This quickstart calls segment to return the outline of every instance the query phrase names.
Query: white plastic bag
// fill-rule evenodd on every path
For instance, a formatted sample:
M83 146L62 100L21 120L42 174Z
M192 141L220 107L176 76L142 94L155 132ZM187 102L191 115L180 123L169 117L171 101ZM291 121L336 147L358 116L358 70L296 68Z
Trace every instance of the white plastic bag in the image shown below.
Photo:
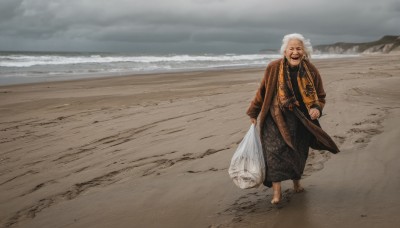
M259 186L264 181L265 175L265 163L261 144L259 135L256 128L254 124L252 124L249 130L239 145L232 158L230 166L228 171L230 176L235 184L242 189L254 188Z

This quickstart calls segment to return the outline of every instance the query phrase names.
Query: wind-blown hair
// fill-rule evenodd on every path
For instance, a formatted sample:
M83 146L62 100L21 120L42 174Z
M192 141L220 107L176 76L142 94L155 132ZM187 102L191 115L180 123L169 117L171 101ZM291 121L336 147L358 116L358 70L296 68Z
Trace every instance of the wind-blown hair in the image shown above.
M285 35L282 41L282 45L280 51L283 56L284 54L284 52L287 47L289 41L293 39L295 39L301 41L303 44L305 54L306 58L310 59L311 58L312 50L312 46L309 39L305 39L303 35L296 33L291 33L293 34L289 34Z

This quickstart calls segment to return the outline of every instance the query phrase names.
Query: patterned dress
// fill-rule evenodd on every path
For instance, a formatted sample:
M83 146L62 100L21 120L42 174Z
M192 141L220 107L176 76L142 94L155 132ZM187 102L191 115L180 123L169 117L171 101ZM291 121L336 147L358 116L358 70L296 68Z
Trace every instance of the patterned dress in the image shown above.
M273 182L278 182L286 180L299 180L303 173L308 155L310 142L312 135L305 127L292 111L286 109L283 113L284 118L290 133L295 151L287 145L283 138L270 113L268 115L265 121L264 128L264 134L262 139L262 143L267 172L266 179L263 184L271 188ZM298 88L297 79L297 73L298 69L290 69L290 76L293 88L293 91L300 104L299 109L305 114L307 118L310 118L307 109L302 101L300 92Z

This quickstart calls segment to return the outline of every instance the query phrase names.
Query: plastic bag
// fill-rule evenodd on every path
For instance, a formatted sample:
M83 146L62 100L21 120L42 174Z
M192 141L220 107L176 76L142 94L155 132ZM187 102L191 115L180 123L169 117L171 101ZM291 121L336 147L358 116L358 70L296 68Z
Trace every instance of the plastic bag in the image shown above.
M239 145L232 158L230 166L228 172L233 181L239 188L243 189L254 188L259 186L264 181L265 175L265 163L261 144L259 135L256 128L254 124L252 124L249 130Z

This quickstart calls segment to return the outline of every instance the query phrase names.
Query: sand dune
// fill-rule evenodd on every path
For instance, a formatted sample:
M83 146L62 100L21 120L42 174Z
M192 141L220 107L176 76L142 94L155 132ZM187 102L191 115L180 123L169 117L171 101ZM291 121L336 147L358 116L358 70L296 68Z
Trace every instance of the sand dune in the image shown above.
M264 227L333 227L353 227L359 225L366 227L394 227L400 220L396 214L400 208L398 166L400 159L396 146L400 133L398 129L400 108L400 54L363 56L359 58L314 60L321 73L328 96L321 124L340 146L342 153L335 155L322 151L311 151L304 178L305 194L293 194L288 183L284 184L284 201L278 206L270 206L271 190L264 188L245 190L238 189L229 178L227 171L232 154L251 124L245 112L263 74L263 69L251 69L147 75L9 86L0 87L0 223L2 227Z

